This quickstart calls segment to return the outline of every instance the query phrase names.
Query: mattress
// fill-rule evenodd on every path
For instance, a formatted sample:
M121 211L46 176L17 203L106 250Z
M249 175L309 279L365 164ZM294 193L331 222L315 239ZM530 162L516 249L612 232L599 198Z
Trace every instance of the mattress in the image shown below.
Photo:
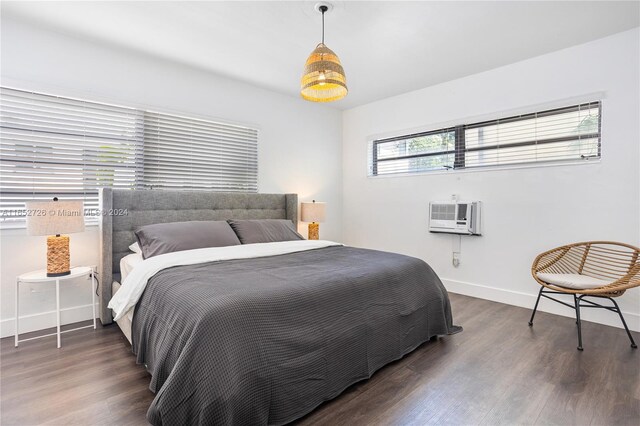
M131 345L132 341L131 337L132 325L132 321L130 316L124 316L116 321L116 322ZM112 284L112 294L115 295L122 285L119 282L115 281Z
M121 279L123 282L136 265L140 263L144 260L141 254L137 253L131 253L121 259L120 264ZM132 318L132 314L119 319L116 322L129 342L130 343L132 342L131 338ZM120 283L115 280L112 284L112 295L115 295L121 287Z

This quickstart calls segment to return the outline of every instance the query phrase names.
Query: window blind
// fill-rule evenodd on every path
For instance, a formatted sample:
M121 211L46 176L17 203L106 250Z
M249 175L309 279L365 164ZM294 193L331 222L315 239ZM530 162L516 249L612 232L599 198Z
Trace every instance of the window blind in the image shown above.
M144 172L143 185L148 188L159 189L177 189L181 188L202 189L230 192L257 192L257 174L258 170L257 147L257 130L246 127L200 120L153 112L145 112L144 125Z
M143 141L140 112L130 108L5 88L0 88L0 212L2 221L23 221L24 203L28 200L51 200L55 195L60 199L84 199L86 209L98 209L97 193L100 186L131 188L136 186L136 180L142 168L141 164Z
M601 102L590 102L577 105L476 123L464 124L449 128L373 141L369 148L369 175L409 173L438 170L449 170L563 161L581 161L601 157Z
M89 221L98 219L98 188L105 186L136 189L176 189L257 192L257 130L248 127L160 113L119 106L1 87L0 92L0 221L18 226L24 223L24 203L28 200L49 200L56 196L60 199L84 199Z

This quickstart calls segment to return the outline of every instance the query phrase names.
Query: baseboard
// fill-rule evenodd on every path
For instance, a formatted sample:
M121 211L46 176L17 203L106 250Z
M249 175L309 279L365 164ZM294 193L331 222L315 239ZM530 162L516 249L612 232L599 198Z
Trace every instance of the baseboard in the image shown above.
M45 329L56 326L56 311L49 311L47 312L21 316L20 321L20 334ZM92 313L91 304L61 309L61 325L92 319ZM0 321L0 337L14 336L15 326L15 318L5 319ZM96 315L99 310L98 304L96 304Z
M441 279L448 291L455 293L517 306L532 309L536 301L537 293L525 293L465 282L447 279ZM607 325L619 328L623 327L618 315L609 311L602 309L581 309L581 319L593 322ZM567 317L575 317L575 311L558 303L542 298L539 305L538 310ZM630 330L636 331L640 331L640 314L623 311L623 314Z

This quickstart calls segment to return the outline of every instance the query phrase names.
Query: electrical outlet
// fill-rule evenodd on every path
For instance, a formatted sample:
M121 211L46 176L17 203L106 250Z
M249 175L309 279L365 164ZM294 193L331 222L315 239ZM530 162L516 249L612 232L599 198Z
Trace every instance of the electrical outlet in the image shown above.
M454 252L452 258L452 263L454 267L458 267L460 264L460 254Z

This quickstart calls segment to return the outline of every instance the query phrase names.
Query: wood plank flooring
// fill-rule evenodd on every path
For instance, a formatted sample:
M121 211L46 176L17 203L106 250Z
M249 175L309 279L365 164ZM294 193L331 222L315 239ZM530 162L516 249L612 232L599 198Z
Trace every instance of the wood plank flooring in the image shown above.
M369 380L354 385L337 398L322 405L296 423L303 425L418 425L435 424L470 425L557 424L588 425L638 425L640 421L640 351L631 349L624 330L583 321L584 352L576 351L576 323L572 319L539 312L533 328L528 327L529 310L459 295L451 294L455 323L464 327L464 332L426 343L404 358L381 369ZM142 366L136 364L129 345L116 325L64 334L61 349L55 348L55 336L23 343L14 349L12 337L0 341L0 424L5 425L34 425L38 424L69 425L144 425L146 411L154 396L148 389L149 376ZM640 333L634 333L634 338L640 342Z

